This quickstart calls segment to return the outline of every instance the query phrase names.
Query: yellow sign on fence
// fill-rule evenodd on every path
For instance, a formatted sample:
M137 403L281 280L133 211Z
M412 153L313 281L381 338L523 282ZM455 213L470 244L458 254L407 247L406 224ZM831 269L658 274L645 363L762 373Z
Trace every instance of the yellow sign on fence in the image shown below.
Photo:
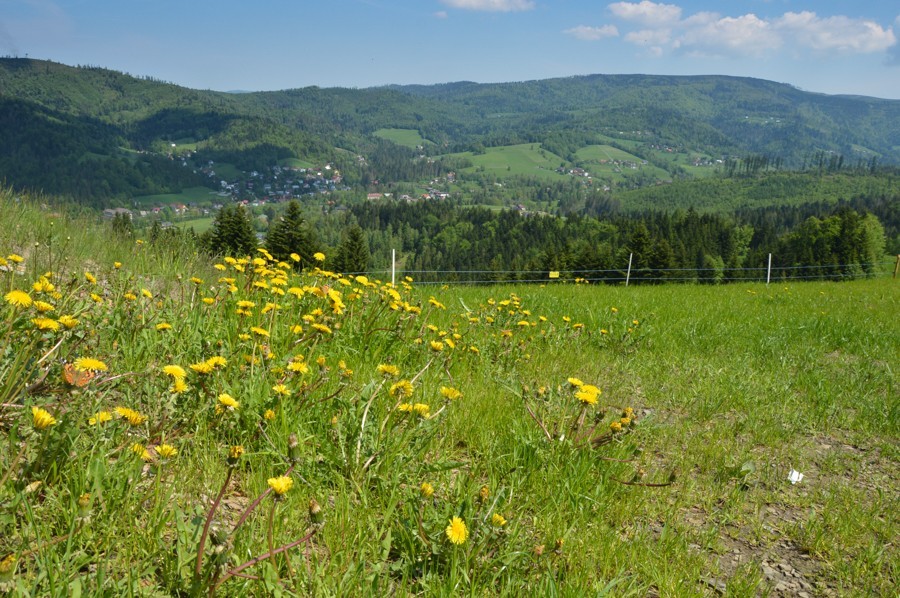
M561 276L560 275L559 271L550 271L549 274L549 278L552 279L557 279Z

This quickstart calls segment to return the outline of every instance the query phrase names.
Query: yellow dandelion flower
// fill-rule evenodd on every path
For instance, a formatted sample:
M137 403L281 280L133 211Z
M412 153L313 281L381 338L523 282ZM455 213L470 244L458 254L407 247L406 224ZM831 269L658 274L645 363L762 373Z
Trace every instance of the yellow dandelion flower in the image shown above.
M171 330L172 328L171 324L170 324L166 322L163 322L156 325L156 330L158 331L162 331Z
M146 298L152 298L153 296L152 292L146 288L142 288L141 291L142 296Z
M322 262L324 262L326 258L325 254L324 254L320 252L317 252L313 254L313 258L317 261Z
M270 335L268 331L268 330L258 327L251 327L251 332L260 336L267 337L271 336Z
M5 295L4 298L7 303L16 307L21 307L26 308L32 306L33 300L29 294L20 290L12 290Z
M377 366L377 371L381 374L386 377L392 377L396 378L400 375L400 371L398 367L393 365L387 364L381 364Z
M321 333L326 334L332 334L332 329L324 324L316 323L312 323L312 328Z
M300 325L293 325L290 330L294 334L302 334L303 332L303 327Z
M193 371L199 374L206 374L210 373L214 370L214 366L208 361L205 361L193 364L188 367Z
M168 460L176 455L178 451L174 446L167 444L161 444L155 448L155 451L160 458L164 460Z
M229 465L232 466L236 465L237 462L244 453L244 447L241 445L232 445L229 449L227 460Z
M280 476L278 477L274 477L267 480L269 486L275 494L276 496L280 497L290 490L293 485L293 479L287 476Z
M21 263L25 260L24 259L23 257L17 254L11 254L7 256L7 258L10 262L17 263Z
M294 360L288 364L287 369L290 371L297 373L304 374L308 373L309 369L308 365L302 361Z
M220 356L213 356L208 359L207 362L216 368L224 367L227 365L227 361L224 357Z
M167 365L162 368L163 373L177 380L180 379L182 380L186 378L187 374L185 370L180 366L172 364L174 365Z
M93 302L97 303L101 303L103 300L101 296L95 293L91 293L90 297Z
M507 524L507 520L503 516L498 513L494 513L491 520L493 525L496 527L503 527Z
M128 422L132 426L136 426L140 425L146 421L146 416L145 416L134 410L126 407L116 407L114 410L117 414Z
M50 318L41 317L32 319L32 323L40 330L57 331L59 330L60 326L59 322Z
M275 414L274 410L270 409L267 409L264 414L263 416L266 421L270 421L274 420L276 414Z
M173 379L173 383L169 390L174 394L182 394L188 390L188 386L185 380L180 378Z
M35 429L41 431L46 429L51 426L56 424L57 420L47 411L39 407L32 407L33 425Z
M584 385L584 382L578 378L574 377L571 377L567 379L568 383L573 387L578 388Z
M430 341L429 345L430 345L431 350L438 352L442 351L444 347L444 343L443 343L439 341Z
M108 422L112 420L112 413L108 411L101 411L89 418L88 423L92 426Z
M52 304L42 301L38 300L33 303L34 308L39 312L44 313L50 312L55 310L55 308Z
M397 406L397 410L403 413L411 413L413 410L413 405L409 403L402 403Z
M278 384L272 387L272 391L276 394L282 396L290 396L291 392L287 386L283 384Z
M105 371L108 369L106 364L100 360L88 357L81 357L74 360L73 364L75 369L82 372L92 372Z
M191 277L189 281L196 285L200 285L203 284L203 280L197 277Z
M127 293L124 293L123 298L129 301L133 301L137 299L137 296L133 293L129 292L125 292Z
M79 322L79 320L70 315L62 315L58 320L60 324L62 324L65 328L70 329L74 328Z
M408 380L403 379L397 382L392 385L389 390L390 396L395 397L399 399L408 397L412 395L414 389L412 383Z
M441 395L446 398L450 400L455 400L461 398L463 394L459 390L452 387L441 386L440 391Z
M234 410L239 408L239 402L235 400L232 396L226 393L219 394L218 400L219 404L230 410Z
M415 403L411 409L420 417L427 419L430 414L430 406L426 404L422 403Z
M301 258L297 253L291 253L289 257L290 257L291 261L292 259L294 262L298 262L302 259Z
M610 423L610 430L614 433L621 432L622 430L622 425L620 421L614 421Z
M598 394L584 390L580 390L575 393L575 397L580 401L585 404L590 405L595 405L598 400Z
M453 517L446 528L445 532L447 537L450 542L456 545L461 545L465 543L468 537L468 529L462 519L458 517Z
M423 482L420 487L420 493L423 498L428 499L432 498L434 494L435 490L431 484L427 482Z

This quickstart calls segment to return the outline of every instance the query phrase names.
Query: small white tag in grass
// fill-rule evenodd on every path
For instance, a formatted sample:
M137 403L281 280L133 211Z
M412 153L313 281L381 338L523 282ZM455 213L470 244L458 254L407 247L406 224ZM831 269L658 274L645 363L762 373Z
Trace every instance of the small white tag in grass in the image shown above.
M792 468L789 473L788 479L793 485L803 480L804 474L800 473Z

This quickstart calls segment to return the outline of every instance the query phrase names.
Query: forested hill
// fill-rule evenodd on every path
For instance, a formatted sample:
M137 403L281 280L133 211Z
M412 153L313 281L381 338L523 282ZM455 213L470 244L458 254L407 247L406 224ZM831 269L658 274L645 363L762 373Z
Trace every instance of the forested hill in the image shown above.
M374 180L388 182L409 181L418 170L398 168L396 164L417 158L411 147L384 141L384 131L405 131L419 139L420 151L432 156L524 143L537 144L560 164L576 166L578 150L600 144L626 147L640 159L642 148L700 154L712 160L761 156L779 168L801 168L826 158L847 165L900 164L900 101L809 93L771 81L720 76L677 77L633 75L599 75L503 84L452 83L426 86L395 86L365 89L315 88L239 94L194 90L96 67L73 67L47 61L0 58L0 178L13 185L95 199L163 192L205 182L162 163L173 147L244 170L261 169L285 159L336 163L350 185L361 187ZM660 165L673 178L691 176L690 171L676 163Z

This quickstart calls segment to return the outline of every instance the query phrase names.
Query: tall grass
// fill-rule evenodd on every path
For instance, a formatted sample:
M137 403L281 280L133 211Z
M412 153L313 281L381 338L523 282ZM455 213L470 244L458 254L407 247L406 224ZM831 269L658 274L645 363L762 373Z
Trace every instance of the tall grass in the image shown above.
M439 289L340 277L321 270L297 273L261 254L214 265L185 247L163 247L107 236L96 222L4 194L0 237L2 309L0 444L0 590L18 595L381 595L385 594L636 595L764 594L791 580L793 590L843 595L890 594L896 583L898 403L893 372L900 342L894 280L772 285L618 287L574 285ZM274 497L282 474L294 481L280 501ZM12 289L29 294L29 306L10 296ZM787 480L791 468L805 475L796 486ZM37 299L54 308L41 314Z

